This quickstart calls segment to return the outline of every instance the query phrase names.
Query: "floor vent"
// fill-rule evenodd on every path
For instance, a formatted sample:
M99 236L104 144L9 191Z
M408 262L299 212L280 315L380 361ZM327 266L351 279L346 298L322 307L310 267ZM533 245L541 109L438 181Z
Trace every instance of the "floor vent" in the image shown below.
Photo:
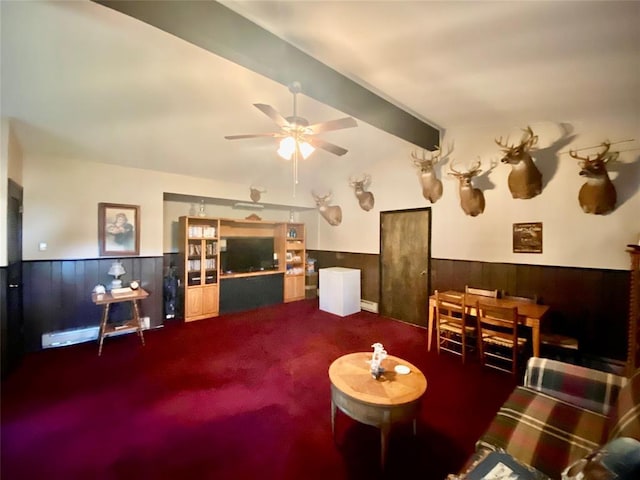
M366 300L361 299L360 306L361 304L361 309L370 312L374 313L378 313L378 303L372 301Z

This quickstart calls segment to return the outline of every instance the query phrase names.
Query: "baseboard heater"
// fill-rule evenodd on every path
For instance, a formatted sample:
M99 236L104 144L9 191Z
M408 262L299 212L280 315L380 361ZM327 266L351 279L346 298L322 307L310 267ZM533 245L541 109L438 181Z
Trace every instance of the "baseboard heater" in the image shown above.
M92 326L75 329L64 330L42 334L42 349L72 345L85 342L94 341L98 340L99 326ZM143 330L150 329L150 321L149 317L142 317ZM123 332L124 334L129 332Z
M52 332L46 333L42 335L42 347L43 349L70 345L97 340L99 331L98 325L93 327L89 327L77 329Z
M360 303L361 309L370 312L374 313L378 313L378 303L372 301L361 299Z

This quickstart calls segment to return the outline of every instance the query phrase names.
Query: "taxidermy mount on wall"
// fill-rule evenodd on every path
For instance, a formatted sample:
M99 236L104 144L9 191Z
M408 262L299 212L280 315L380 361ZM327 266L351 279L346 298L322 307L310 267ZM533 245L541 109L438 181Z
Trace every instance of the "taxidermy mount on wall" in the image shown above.
M369 174L365 174L357 179L350 177L349 184L354 190L355 195L358 199L359 205L363 210L368 211L372 209L374 205L375 201L374 197L372 193L366 190L371 182L371 177Z
M265 188L261 187L254 186L250 186L250 199L255 203L259 202L261 198L261 194L266 193L267 190Z
M524 131L523 137L518 145L508 145L508 139L503 144L502 137L494 140L503 150L504 156L500 161L510 164L512 168L508 178L508 185L513 198L522 199L526 199L533 198L542 192L542 176L535 164L530 154L530 150L538 142L538 136L534 134L529 125Z
M415 152L411 152L411 156L413 160L414 165L419 168L420 172L419 180L422 187L422 193L425 199L429 200L432 204L442 197L443 190L443 185L440 179L438 179L433 168L440 160L441 151L439 150L428 158L426 158L424 149L420 159Z
M329 224L333 226L339 226L342 220L342 211L340 206L330 206L329 202L331 198L331 191L327 195L321 196L318 195L314 192L311 193L316 203L318 210L321 215Z
M457 178L459 182L459 189L460 203L463 210L467 215L474 217L484 212L485 206L485 200L483 192L479 189L474 187L471 182L472 178L483 171L480 169L481 163L479 159L468 171L460 171L454 168L451 162L449 174Z
M611 160L616 160L619 154L618 152L609 152L611 144L608 140L601 143L602 151L598 152L593 159L589 156L583 157L578 155L577 151L571 150L569 152L570 156L578 160L581 169L579 175L586 177L586 181L580 189L578 199L581 207L585 213L601 215L608 213L614 210L617 202L617 195L616 190L608 175L606 164Z

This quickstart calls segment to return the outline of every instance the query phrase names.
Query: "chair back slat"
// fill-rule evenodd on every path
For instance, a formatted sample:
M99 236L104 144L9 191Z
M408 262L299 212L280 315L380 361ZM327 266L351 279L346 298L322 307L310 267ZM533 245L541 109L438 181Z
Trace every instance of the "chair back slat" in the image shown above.
M465 293L471 294L473 295L484 296L492 298L498 298L498 289L485 289L473 287L469 287L468 285L465 285Z
M522 348L526 344L526 339L518 337L518 316L517 307L508 307L489 304L478 301L476 307L479 351L482 365L509 372L516 375L518 370L518 356Z
M475 332L476 326L469 321L466 302L464 295L460 294L442 293L435 291L436 305L436 326L438 341L438 354L442 349L461 356L463 364L466 358L467 342L467 337L471 335Z

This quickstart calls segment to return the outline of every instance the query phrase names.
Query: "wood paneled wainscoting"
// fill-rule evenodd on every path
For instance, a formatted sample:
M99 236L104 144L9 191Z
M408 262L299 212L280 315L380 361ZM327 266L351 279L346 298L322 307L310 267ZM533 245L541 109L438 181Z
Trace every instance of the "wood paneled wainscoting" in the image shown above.
M496 288L511 295L528 296L538 295L542 302L550 306L549 321L557 332L577 337L580 342L581 354L590 357L624 361L626 357L628 326L629 286L630 271L619 270L482 262L431 258L431 294L436 290L464 290L465 284L483 288ZM379 256L375 254L363 254L343 252L308 250L309 257L317 259L316 269L336 266L361 269L362 298L379 303Z
M626 359L630 271L467 261L431 258L431 290L463 290L466 284L502 290L514 295L539 295L544 303L551 306L551 321L559 331L579 337L582 354L619 360ZM113 278L106 274L113 258L37 261L23 261L23 279L25 346L28 351L40 350L42 333L99 325L101 311L91 301L91 291L97 283L108 284ZM163 323L163 277L166 269L174 259L174 254L166 254L162 257L134 257L121 259L127 273L124 278L125 283L138 278L150 295L143 307L143 315L150 317L152 327ZM337 266L360 269L362 273L361 282L362 298L379 304L379 255L373 254L309 250L309 257L316 259L316 269Z
M108 285L114 279L107 273L112 262L117 258L122 262L126 272L122 279L125 286L132 280L139 280L142 286L150 295L143 305L141 315L150 318L151 328L163 324L163 257L113 257L109 258L70 260L23 261L24 338L26 351L36 351L42 348L42 334L99 325L102 310L92 303L91 294L96 284ZM123 304L121 311L114 310L111 316L114 320L130 318L129 306Z

